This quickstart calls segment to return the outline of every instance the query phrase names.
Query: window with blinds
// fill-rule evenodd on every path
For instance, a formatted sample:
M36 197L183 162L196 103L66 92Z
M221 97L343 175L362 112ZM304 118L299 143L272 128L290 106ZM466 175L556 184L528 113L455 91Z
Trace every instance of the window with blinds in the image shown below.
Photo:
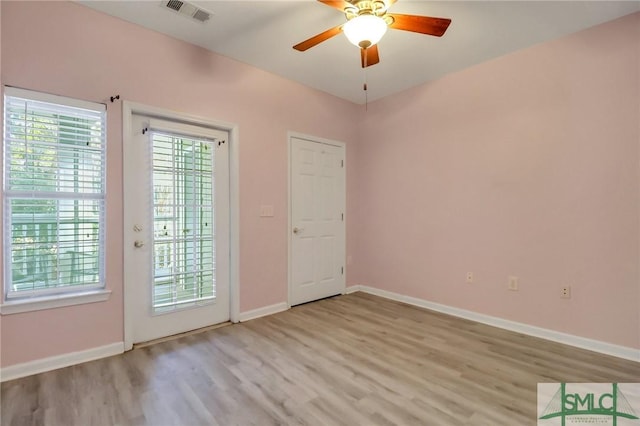
M79 291L104 287L104 252L106 109L104 105L7 87L4 99L4 187L5 289L6 299Z
M164 311L194 303L201 303L213 300L216 292L215 281L214 173L215 153L213 141L157 132L152 132L153 184L153 220L154 226L153 261L154 268L153 305L155 311Z

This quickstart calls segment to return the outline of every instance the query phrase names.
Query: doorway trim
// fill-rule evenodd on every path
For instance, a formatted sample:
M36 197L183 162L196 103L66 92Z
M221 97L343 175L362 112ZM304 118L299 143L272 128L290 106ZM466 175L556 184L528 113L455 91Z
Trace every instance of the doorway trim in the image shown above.
M222 129L229 132L229 179L230 190L229 208L230 232L229 286L230 320L233 324L239 322L239 284L240 280L239 255L239 232L240 228L239 199L239 129L237 124L214 120L195 115L170 110L127 101L122 102L122 137L123 145L129 143L132 125L132 115L136 114L152 116L157 118ZM124 351L133 349L133 325L132 315L134 307L129 296L132 283L126 281L126 272L123 268L124 338ZM123 229L123 241L127 241L124 235L127 230Z
M346 286L347 266L346 262L347 252L346 248L347 242L346 234L347 214L347 153L346 144L342 142L310 135L293 131L288 131L287 136L288 176L287 217L287 254L288 258L287 271L287 309L291 308L293 282L292 279L292 244L291 231L293 226L292 217L292 138L303 139L312 142L340 147L344 150L344 182L345 188L344 196L345 198L344 203L345 209L344 216L345 241L344 239L345 248L344 253L346 259L343 259L345 284L341 294L346 294Z

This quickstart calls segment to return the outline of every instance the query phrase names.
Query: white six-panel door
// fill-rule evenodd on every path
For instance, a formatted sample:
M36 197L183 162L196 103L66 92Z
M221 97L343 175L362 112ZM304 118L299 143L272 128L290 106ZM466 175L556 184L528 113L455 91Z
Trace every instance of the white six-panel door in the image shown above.
M290 172L291 180L290 203L291 212L290 247L290 305L295 305L343 293L345 288L344 262L345 258L345 190L344 145L320 142L298 137L290 137Z

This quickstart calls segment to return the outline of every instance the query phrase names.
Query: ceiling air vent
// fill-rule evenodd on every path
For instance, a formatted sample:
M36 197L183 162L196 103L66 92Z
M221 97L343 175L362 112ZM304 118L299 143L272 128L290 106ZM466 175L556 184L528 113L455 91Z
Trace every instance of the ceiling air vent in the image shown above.
M192 4L184 1L176 0L163 0L161 4L163 7L179 14L197 21L203 23L207 21L211 18L211 13Z
M197 20L204 23L205 22L210 19L211 14L201 9L197 9L193 15L192 14L193 19Z

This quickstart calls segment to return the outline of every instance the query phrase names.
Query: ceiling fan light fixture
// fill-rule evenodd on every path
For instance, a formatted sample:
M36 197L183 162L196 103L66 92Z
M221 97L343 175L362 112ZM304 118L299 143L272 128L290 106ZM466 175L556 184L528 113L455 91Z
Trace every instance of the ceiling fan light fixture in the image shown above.
M367 48L376 44L377 44L386 32L387 28L387 23L380 17L367 14L358 16L348 21L343 27L343 32L351 43L361 48Z

